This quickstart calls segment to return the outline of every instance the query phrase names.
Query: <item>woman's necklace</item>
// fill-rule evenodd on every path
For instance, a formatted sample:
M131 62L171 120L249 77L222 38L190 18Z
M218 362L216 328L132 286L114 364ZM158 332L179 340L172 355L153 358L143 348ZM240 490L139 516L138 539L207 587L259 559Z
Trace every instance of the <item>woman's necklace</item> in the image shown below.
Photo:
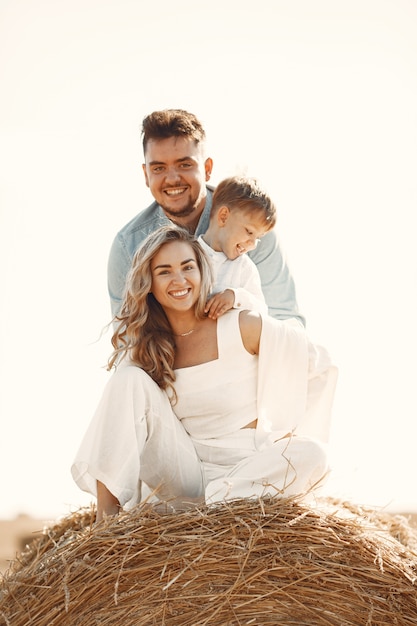
M195 329L195 328L192 329L186 332L177 334L174 333L174 336L179 336L184 337L189 335L193 333Z

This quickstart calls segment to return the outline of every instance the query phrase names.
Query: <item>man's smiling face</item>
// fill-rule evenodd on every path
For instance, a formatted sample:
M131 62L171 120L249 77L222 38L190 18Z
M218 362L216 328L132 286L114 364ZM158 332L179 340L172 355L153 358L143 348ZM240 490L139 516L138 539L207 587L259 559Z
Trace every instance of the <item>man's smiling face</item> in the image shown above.
M143 167L146 183L158 204L162 207L168 218L180 224L186 225L194 219L198 219L205 205L206 191L205 183L209 180L212 168L212 160L204 156L204 147L191 139L182 137L170 137L165 139L148 141L145 153L145 161Z

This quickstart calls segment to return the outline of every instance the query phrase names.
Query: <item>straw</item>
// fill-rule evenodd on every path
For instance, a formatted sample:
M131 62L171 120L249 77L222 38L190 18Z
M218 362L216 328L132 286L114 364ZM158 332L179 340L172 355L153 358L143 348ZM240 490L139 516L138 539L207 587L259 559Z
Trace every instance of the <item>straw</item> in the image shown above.
M240 625L370 626L417 625L417 533L405 518L326 497L309 503L300 499L265 498L260 500L243 499L212 506L204 506L165 516L147 504L94 525L95 506L75 512L48 529L12 562L0 585L0 624L10 626L152 626L217 626Z

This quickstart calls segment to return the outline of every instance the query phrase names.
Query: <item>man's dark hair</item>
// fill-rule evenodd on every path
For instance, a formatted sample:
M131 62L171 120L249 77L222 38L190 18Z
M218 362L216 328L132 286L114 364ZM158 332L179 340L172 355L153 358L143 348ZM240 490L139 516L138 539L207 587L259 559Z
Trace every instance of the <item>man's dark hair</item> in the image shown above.
M205 132L201 123L194 114L181 109L165 109L167 110L156 111L150 114L143 119L142 128L143 151L145 152L148 141L152 139L157 140L166 139L172 137L181 137L193 139L197 144L205 141Z

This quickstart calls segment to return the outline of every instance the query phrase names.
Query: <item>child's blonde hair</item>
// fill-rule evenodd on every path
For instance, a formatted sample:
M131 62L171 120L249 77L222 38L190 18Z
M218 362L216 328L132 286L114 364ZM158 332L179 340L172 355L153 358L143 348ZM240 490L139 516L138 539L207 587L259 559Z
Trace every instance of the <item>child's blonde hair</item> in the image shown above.
M271 230L276 224L276 207L269 195L261 187L255 178L240 176L234 176L222 180L216 188L213 195L212 202L211 217L214 217L222 206L227 206L231 211L236 210L244 211L264 218L264 223L267 231Z

